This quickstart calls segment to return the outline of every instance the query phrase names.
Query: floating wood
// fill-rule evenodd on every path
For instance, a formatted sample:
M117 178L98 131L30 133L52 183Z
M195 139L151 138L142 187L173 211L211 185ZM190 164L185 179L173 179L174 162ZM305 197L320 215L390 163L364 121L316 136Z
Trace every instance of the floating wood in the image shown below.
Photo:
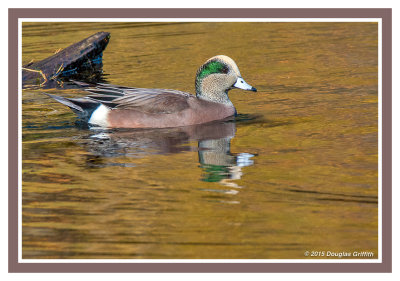
M99 72L102 67L102 54L108 43L110 38L110 33L106 32L99 32L81 41L71 45L51 56L41 61L34 63L30 63L22 67L22 81L24 86L29 85L38 85L43 86L62 77L75 77L81 75L88 75Z

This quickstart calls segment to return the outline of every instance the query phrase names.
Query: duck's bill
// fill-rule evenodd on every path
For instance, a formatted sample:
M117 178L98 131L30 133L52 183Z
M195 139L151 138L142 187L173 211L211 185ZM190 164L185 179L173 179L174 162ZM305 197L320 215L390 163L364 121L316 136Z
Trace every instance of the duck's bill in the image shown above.
M256 88L253 87L245 82L243 78L239 77L236 82L233 86L233 87L241 89L246 90L257 92Z

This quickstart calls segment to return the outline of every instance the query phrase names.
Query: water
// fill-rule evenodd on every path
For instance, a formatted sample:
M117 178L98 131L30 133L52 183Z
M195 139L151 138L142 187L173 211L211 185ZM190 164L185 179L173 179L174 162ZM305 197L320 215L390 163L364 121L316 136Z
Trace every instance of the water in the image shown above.
M22 258L33 259L75 258L214 259L302 259L305 251L370 251L378 258L378 84L377 23L24 23L23 28L23 64L45 58L57 50L99 31L111 32L111 39L103 57L104 80L112 84L141 87L176 89L193 93L196 69L207 59L218 54L228 55L236 61L245 80L258 89L257 93L233 89L229 95L239 114L235 119L194 127L157 130L94 130L77 123L74 114L67 108L44 95L40 91L68 97L84 96L84 92L78 89L24 89L22 98L23 198Z

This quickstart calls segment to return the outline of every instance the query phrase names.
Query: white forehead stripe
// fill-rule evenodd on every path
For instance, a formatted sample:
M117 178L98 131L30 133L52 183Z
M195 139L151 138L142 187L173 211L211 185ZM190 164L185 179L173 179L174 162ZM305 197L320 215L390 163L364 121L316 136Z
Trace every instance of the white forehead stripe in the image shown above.
M239 69L236 64L230 57L223 55L218 55L209 59L207 62L214 59L218 59L224 62L228 65L231 66L232 70L236 73L236 75L240 77L241 75Z

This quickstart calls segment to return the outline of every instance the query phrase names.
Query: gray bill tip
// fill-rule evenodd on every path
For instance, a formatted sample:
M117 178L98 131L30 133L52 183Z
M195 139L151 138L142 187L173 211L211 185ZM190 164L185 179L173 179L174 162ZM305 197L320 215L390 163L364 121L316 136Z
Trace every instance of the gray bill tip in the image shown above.
M257 89L254 87L253 86L250 90L254 92L257 92Z

